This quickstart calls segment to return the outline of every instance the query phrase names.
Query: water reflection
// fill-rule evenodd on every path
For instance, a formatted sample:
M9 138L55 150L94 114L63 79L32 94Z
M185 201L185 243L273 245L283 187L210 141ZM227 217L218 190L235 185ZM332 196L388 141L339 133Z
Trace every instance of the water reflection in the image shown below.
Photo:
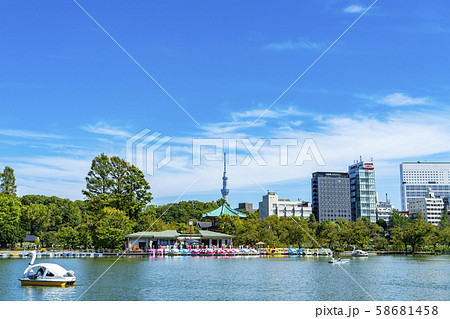
M369 300L369 298L342 269L343 268L368 292L377 300L448 300L450 288L450 256L429 256L423 257L401 256L375 256L367 258L352 258L350 262L340 265L328 264L329 257L280 256L274 255L261 258L253 256L231 257L197 257L179 256L166 258L152 257L122 258L83 296L83 300ZM63 258L50 260L68 269L74 269L78 280L75 286L66 288L44 287L22 287L17 279L21 276L28 260L12 259L0 259L0 300L75 300L117 259L111 258ZM38 262L47 262L44 258Z

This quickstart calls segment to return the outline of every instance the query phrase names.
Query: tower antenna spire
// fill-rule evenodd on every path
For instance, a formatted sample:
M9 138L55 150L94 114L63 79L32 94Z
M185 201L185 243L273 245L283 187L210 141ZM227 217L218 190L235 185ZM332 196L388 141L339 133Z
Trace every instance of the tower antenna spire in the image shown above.
M223 198L225 202L227 202L229 191L229 190L227 187L227 182L228 178L226 175L226 163L227 165L226 158L226 153L224 153L224 168L222 180L223 182L223 188L221 189L222 197Z

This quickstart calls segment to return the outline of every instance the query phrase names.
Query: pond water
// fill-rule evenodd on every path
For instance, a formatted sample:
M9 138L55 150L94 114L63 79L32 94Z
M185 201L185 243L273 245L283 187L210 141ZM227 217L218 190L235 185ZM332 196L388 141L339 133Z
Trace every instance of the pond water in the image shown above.
M0 259L0 300L174 300L251 300L296 300L300 301L317 300L371 300L371 296L376 300L450 300L450 256L372 256L368 258L351 258L350 262L339 265L328 263L329 257L296 257L265 258L255 257L166 257L162 258L132 257L121 258L89 289L90 285L118 258L67 258L37 259L36 263L47 262L59 264L69 270L74 270L77 279L76 286L65 288L41 287L22 287L18 280L27 266L29 259Z

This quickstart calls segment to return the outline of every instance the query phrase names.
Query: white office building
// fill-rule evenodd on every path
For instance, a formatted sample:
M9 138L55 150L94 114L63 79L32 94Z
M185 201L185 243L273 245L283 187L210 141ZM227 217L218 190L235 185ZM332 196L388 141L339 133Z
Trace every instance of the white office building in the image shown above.
M294 216L307 218L311 215L312 211L312 207L311 203L304 201L292 201L288 199L280 199L278 195L274 192L268 192L259 203L259 218L265 218L272 215L276 215L279 217L287 217Z
M430 188L434 195L441 198L450 196L450 162L403 162L400 166L401 198L402 211L409 210L409 203L411 199L422 198L427 197L428 193L427 189Z
M391 203L386 193L386 199L384 202L379 200L378 193L377 194L377 201L376 210L377 220L382 219L386 221L387 222L389 222L389 218L392 216L392 212L395 208Z
M442 213L444 209L444 203L442 198L436 198L433 192L428 188L428 192L427 197L410 199L409 204L409 213L411 218L417 218L420 212L424 219L424 220L434 225L439 225Z

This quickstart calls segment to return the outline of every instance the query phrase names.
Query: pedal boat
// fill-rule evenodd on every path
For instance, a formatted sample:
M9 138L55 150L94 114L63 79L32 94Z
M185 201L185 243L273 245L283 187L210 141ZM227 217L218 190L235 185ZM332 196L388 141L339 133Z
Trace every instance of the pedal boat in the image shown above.
M368 253L362 250L355 250L355 248L353 245L353 250L351 256L354 257L368 257Z
M296 248L292 248L292 246L290 246L288 253L288 255L299 255L299 251L298 247L296 250Z
M266 251L266 255L273 255L271 256L279 255L283 255L283 251L279 250L281 249L273 248L267 248Z
M332 259L327 262L330 263L335 264L346 263L350 261L351 260L347 259L340 259L342 260L331 258Z
M180 250L176 248L174 248L170 249L167 253L167 256L179 256L180 254Z
M27 268L24 272L24 277L19 279L23 287L24 286L43 286L60 287L64 288L75 284L76 278L73 271L69 270L69 271L60 266L56 264L48 263L44 263L33 265L36 257L36 252L31 252L32 259Z

